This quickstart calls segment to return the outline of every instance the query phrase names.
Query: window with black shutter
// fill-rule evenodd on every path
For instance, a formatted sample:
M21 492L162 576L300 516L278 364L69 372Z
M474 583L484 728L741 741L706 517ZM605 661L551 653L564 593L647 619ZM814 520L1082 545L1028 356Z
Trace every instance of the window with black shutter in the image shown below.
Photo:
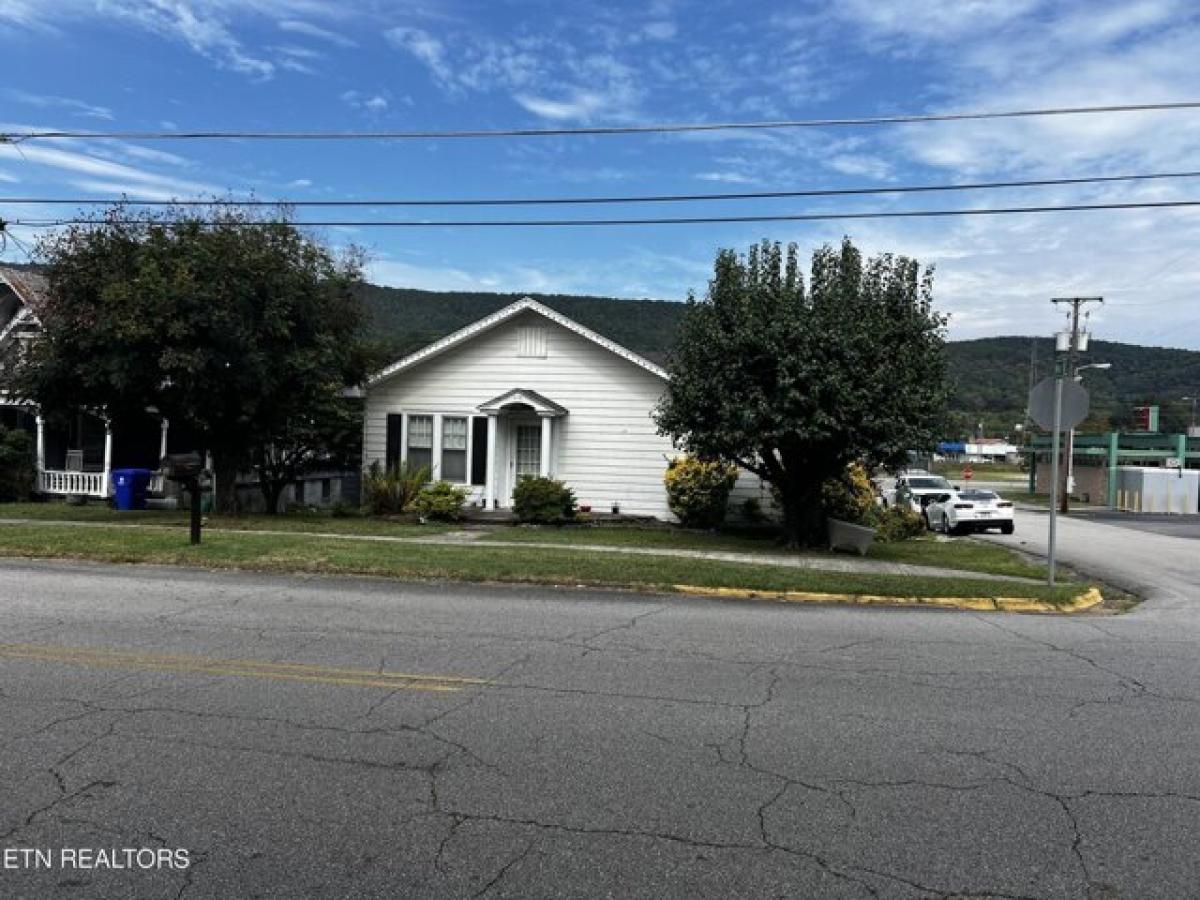
M388 414L386 425L386 458L385 462L387 469L391 470L399 466L401 459L401 449L403 418L403 414Z
M470 467L472 485L486 485L487 450L488 417L482 416L472 417L472 457Z

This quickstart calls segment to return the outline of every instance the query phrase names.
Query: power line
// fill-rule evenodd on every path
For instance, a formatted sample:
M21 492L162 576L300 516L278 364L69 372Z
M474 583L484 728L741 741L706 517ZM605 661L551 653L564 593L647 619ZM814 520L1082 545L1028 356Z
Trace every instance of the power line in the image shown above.
M251 140L403 140L612 135L869 126L1023 118L1087 114L1105 114L1156 111L1174 111L1200 108L1200 101L1173 102L1076 107L1057 107L1002 111L928 114L909 114L886 116L706 123L666 123L642 125L449 130L347 131L260 131L238 130L152 131L101 131L39 130L0 133L0 143L17 143L29 140L57 139L128 140L205 140L228 139Z
M1200 200L1111 203L971 209L941 209L762 215L644 218L489 220L353 220L297 221L286 219L264 219L235 223L247 227L265 227L278 224L288 224L300 227L388 227L401 228L478 227L562 227L717 224L726 223L785 222L978 216L1110 210L1161 209L1200 207ZM78 217L49 220L19 220L12 223L30 227L44 228L77 225L125 224L135 226L190 227L193 223L165 221L143 218L90 218Z
M324 200L283 199L273 200L239 199L180 200L117 198L41 198L19 197L0 198L0 203L15 205L112 205L150 207L242 207L255 208L280 206L322 208L351 207L456 207L489 206L616 204L717 201L834 196L848 196L944 192L1148 181L1200 177L1200 171L1177 172L948 184L812 189L784 191L728 192L719 193L552 198L394 199Z

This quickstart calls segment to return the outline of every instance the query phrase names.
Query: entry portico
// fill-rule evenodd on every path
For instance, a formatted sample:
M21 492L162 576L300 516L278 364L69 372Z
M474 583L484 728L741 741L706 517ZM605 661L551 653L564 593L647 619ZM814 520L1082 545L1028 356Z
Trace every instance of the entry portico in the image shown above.
M526 475L551 477L555 470L553 457L555 420L568 414L566 409L537 392L526 388L515 388L480 405L477 410L487 416L487 440L485 462L485 483L482 504L485 508L496 508L500 497L510 497L518 479ZM500 457L503 461L498 472L498 444Z

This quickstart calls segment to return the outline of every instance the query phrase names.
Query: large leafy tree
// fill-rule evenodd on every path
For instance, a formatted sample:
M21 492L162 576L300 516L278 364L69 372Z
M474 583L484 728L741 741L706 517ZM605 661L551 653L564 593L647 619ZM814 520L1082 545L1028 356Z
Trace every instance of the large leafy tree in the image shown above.
M822 484L843 474L851 461L896 469L905 463L909 449L930 447L937 436L946 403L945 319L932 307L932 272L911 259L884 254L866 261L848 239L839 248L823 247L814 253L807 291L795 248L765 241L743 257L730 249L719 252L706 298L689 298L677 346L668 364L671 380L655 416L661 431L698 456L733 461L770 483L783 509L788 540L795 545L818 541L823 520L820 501Z
M357 255L338 256L288 221L285 209L256 215L217 206L205 211L171 209L146 221L131 222L127 209L109 209L102 224L73 227L49 237L38 247L53 299L43 316L43 333L19 373L20 391L49 410L100 409L117 422L155 409L195 434L199 450L212 452L217 480L217 509L235 509L235 473L261 461L265 447L280 449L296 436L295 422L307 422L333 408L344 386L361 383L370 361L362 339L363 312L353 287L361 275ZM307 452L313 452L311 427L304 430Z

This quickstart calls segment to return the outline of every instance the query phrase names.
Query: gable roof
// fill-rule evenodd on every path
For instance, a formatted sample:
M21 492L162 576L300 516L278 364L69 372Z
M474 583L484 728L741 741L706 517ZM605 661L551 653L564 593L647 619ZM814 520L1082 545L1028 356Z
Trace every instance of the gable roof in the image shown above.
M388 366L368 379L368 386L376 384L394 375L462 344L512 319L523 312L532 311L544 317L663 379L669 378L667 372L660 366L537 301L525 297L436 341Z
M529 406L539 413L550 415L563 415L567 414L567 409L535 391L525 388L515 388L479 405L477 409L482 412L498 412L504 407L511 404L524 404Z
M49 301L49 287L47 279L39 273L32 271L0 266L0 283L7 284L31 315L36 318L43 312Z

